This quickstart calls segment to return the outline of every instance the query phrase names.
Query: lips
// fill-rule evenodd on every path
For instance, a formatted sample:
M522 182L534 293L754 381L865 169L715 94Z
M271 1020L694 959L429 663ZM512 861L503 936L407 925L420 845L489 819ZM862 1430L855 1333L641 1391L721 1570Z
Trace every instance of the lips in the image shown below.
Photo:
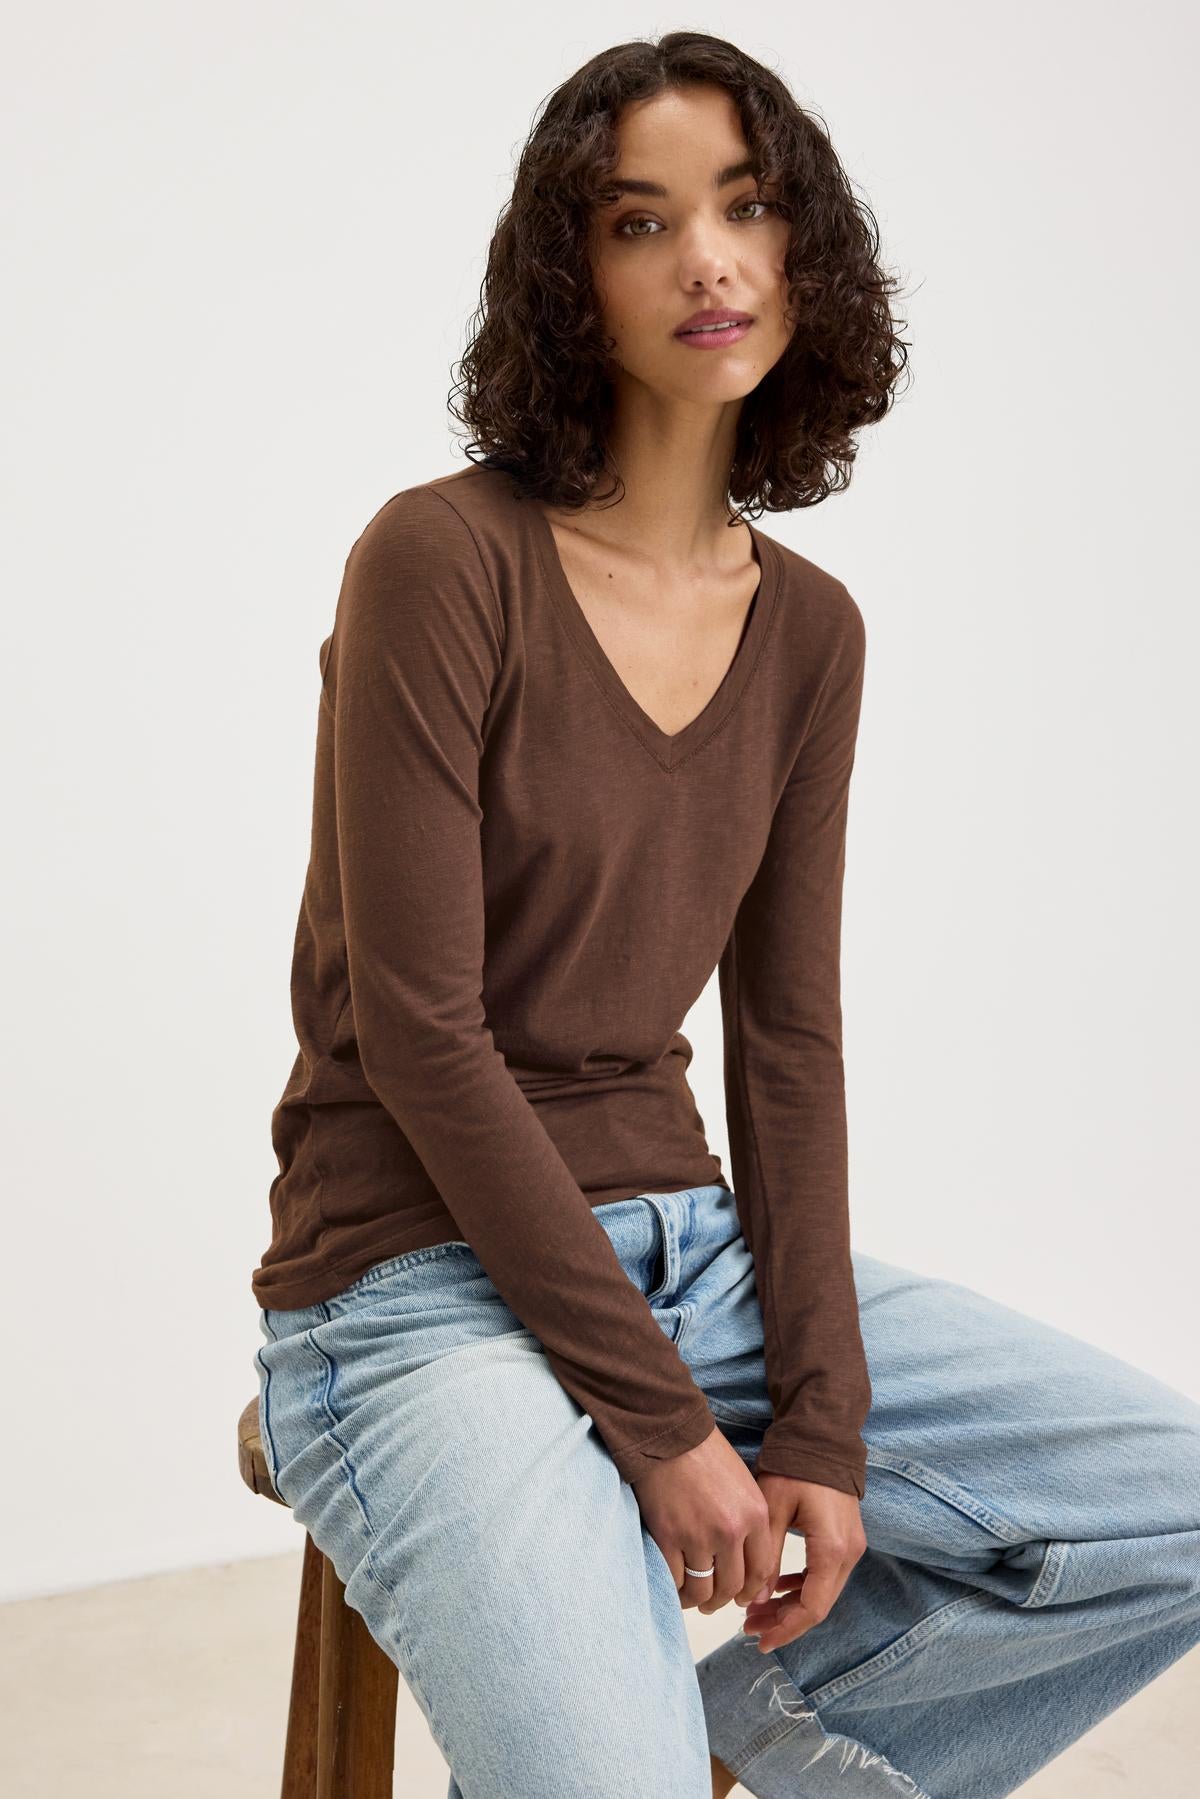
M737 328L743 321L732 321L725 323L707 326L684 328L676 334L682 336L695 335L699 333L711 334L730 331Z
M709 309L695 312L677 329L675 335L680 336L688 335L698 331L706 331L726 329L739 325L747 325L752 322L752 315L730 309Z

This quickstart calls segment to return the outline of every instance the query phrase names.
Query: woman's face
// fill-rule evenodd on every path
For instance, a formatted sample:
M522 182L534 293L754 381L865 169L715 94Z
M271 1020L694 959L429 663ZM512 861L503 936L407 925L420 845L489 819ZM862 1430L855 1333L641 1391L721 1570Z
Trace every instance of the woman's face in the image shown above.
M736 401L752 391L785 351L791 332L784 315L787 296L783 265L789 225L761 196L754 174L742 167L750 157L734 102L725 89L709 84L668 91L625 108L617 127L620 156L612 187L615 198L597 208L593 223L593 266L605 331L616 342L611 354L619 372L662 395L694 402ZM751 315L749 328L700 338L681 338L678 331L695 312L727 309Z

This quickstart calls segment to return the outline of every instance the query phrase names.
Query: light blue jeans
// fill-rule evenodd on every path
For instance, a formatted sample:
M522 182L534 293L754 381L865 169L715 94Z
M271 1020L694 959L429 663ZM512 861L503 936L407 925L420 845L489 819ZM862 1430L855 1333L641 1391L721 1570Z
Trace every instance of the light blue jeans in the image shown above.
M335 1298L303 1309L262 1311L258 1364L262 1440L277 1490L336 1569L348 1596L415 1696L452 1771L449 1799L710 1799L710 1750L760 1799L1000 1799L1200 1641L1200 1406L1098 1348L961 1286L856 1254L854 1269L872 1388L863 1520L868 1546L824 1622L768 1656L742 1632L743 1610L730 1607L731 1638L696 1664L672 1574L591 1420L558 1383L538 1342L506 1306L467 1243L458 1240L379 1263ZM622 1263L689 1366L722 1430L751 1469L769 1416L754 1270L729 1190L712 1185L609 1203L596 1210Z

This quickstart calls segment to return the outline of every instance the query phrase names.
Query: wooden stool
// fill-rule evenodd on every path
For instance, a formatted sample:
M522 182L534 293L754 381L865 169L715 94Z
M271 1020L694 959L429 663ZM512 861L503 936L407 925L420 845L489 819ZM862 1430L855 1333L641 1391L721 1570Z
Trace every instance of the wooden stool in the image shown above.
M306 1531L280 1799L392 1799L399 1670L371 1636L360 1614L346 1602L344 1587L331 1561L318 1549ZM260 1439L258 1397L249 1401L238 1420L238 1458L241 1477L253 1491L286 1507L271 1480Z

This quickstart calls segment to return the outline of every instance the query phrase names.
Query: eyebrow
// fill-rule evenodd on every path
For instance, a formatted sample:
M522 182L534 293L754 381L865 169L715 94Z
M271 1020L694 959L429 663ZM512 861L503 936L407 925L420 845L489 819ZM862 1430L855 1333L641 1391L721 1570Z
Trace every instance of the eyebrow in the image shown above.
M668 188L653 181L630 179L616 179L609 183L609 191L614 194L626 193L661 198L669 197ZM721 169L715 174L712 184L714 191L757 171L757 164L752 157Z

